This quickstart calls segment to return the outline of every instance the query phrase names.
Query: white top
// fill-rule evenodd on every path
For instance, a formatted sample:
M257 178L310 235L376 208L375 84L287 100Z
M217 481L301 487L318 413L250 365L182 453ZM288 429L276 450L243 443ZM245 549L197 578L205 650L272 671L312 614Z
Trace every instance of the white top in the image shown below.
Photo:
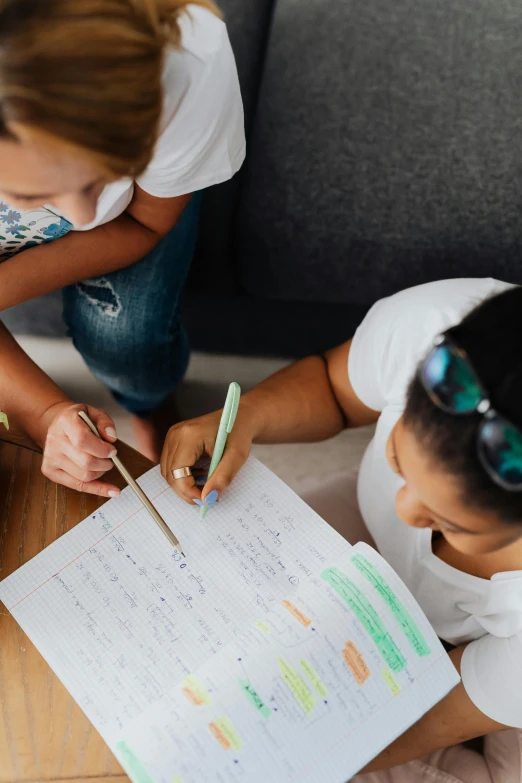
M459 322L480 301L510 286L491 279L453 279L419 286L382 300L373 306L355 335L349 357L349 377L357 397L370 408L381 412L375 433L361 464L358 487L359 505L366 524L380 552L402 578L420 604L439 637L457 645L470 642L462 659L462 679L468 695L483 713L505 725L522 728L522 571L498 573L488 580L469 575L450 566L433 554L431 546L432 530L412 528L400 521L395 511L395 495L404 482L387 464L385 449L391 430L404 411L407 389L419 362L429 350L435 336Z
M140 187L152 196L167 198L190 193L228 180L240 169L245 156L245 141L243 108L236 66L225 24L207 9L197 6L189 6L189 12L180 17L181 47L170 50L166 57L163 81L164 101L160 132L153 158L145 172L136 180ZM112 220L126 210L133 196L134 184L133 179L126 178L107 185L99 198L95 221L74 230L87 230Z

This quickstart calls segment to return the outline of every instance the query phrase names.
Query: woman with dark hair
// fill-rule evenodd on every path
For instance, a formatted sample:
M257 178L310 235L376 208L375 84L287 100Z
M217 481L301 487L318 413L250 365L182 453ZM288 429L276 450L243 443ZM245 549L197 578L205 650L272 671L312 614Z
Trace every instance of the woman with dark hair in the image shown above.
M191 477L173 480L172 469L190 466L213 448L220 412L177 425L170 430L162 456L162 471L173 487L189 504L221 495L247 458L252 443L320 441L337 434L342 428L376 424L375 433L360 466L356 489L353 477L339 476L306 500L349 541L370 540L404 580L442 640L462 678L461 684L374 760L357 780L361 783L517 783L521 780L522 678L522 349L522 289L489 279L446 280L409 289L375 304L352 340L320 357L309 357L281 371L244 396L222 462L201 492ZM484 755L459 743L485 735Z

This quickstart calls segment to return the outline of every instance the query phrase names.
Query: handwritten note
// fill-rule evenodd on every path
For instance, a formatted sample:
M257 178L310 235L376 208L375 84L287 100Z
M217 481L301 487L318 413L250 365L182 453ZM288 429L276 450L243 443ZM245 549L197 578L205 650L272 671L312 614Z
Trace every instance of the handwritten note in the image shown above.
M268 780L313 783L318 780L343 783L426 711L458 682L458 677L443 648L404 586L377 554L364 544L357 544L354 555L330 568L360 591L369 590L365 571L359 569L360 563L385 582L431 650L422 656L412 651L402 623L385 595L368 593L374 615L378 616L386 634L404 657L404 667L391 673L388 663L388 651L344 598L324 579L301 585L292 598L299 611L288 611L288 599L273 604L261 627L255 622L197 670L198 679L213 701L186 708L182 688L176 686L127 728L124 735L125 742L154 783L170 783L176 775L185 783L246 780L250 783L264 783ZM302 613L311 619L309 624L302 624Z
M217 507L201 523L197 508L184 504L162 479L156 467L139 481L182 543L187 559L174 550L130 491L111 501L0 584L0 597L114 751L134 783L202 783L214 781L345 781L456 684L459 678L423 614L393 570L367 545L350 546L265 467L252 458Z
M108 743L118 738L124 726L238 635L244 626L269 614L271 605L290 595L302 584L317 578L325 563L351 547L263 465L251 458L224 499L200 523L197 507L188 506L169 488L156 467L139 480L183 545L186 559L173 549L128 488L0 584L0 597Z

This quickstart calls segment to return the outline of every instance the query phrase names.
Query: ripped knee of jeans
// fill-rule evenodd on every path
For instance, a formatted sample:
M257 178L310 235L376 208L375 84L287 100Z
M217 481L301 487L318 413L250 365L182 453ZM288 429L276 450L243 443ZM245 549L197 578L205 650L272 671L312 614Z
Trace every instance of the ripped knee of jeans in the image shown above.
M77 288L81 295L83 295L91 305L97 309L104 315L113 318L117 318L122 310L122 306L120 298L109 281L106 277L101 277L77 283Z

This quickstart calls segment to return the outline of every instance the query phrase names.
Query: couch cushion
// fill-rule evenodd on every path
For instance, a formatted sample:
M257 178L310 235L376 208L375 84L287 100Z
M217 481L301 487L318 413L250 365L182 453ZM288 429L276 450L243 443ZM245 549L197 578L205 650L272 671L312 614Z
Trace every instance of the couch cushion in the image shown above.
M521 199L522 149L522 5L516 0L476 0L471 4L448 0L393 0L278 0L238 221L237 256L244 285L253 294L283 299L368 303L404 287L442 277L491 275L522 283Z
M254 110L264 58L266 40L268 35L273 5L277 0L218 0L218 4L223 12L234 52L238 69L246 115L248 123L252 116Z
M239 188L242 176L241 171L233 180L207 190L203 204L200 237L193 270L192 280L197 287L203 279L206 288L215 292L228 293L238 289L236 270L230 263L230 252L232 237L231 228L237 205ZM274 0L219 0L227 25L238 68L244 106L247 135L247 155L248 151L249 130L255 110Z
M1 312L1 319L12 333L20 335L33 335L45 337L65 337L66 329L61 317L62 311L62 304L61 291L56 291L47 295Z

